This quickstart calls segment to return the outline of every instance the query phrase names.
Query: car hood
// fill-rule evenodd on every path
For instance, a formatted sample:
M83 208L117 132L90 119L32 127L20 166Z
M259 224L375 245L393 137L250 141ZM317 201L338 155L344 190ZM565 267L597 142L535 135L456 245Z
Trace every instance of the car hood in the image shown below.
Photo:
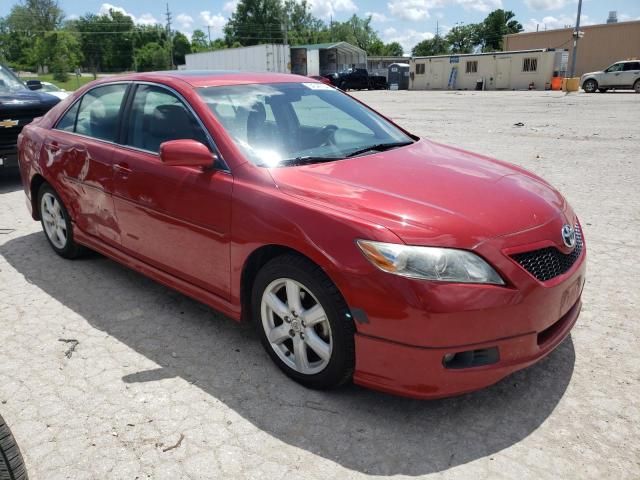
M595 75L599 75L605 73L602 71L596 71L592 72L585 73L580 77L583 77Z
M489 238L520 232L549 222L566 209L564 198L546 182L521 168L458 149L422 140L411 145L384 152L338 161L304 166L273 168L270 172L278 188L291 196L321 204L328 209L340 210L386 227L407 243L446 246L451 245L471 247Z
M22 91L9 93L0 93L0 113L3 113L37 108L46 111L58 103L60 99L52 95L43 92L33 91L26 89Z

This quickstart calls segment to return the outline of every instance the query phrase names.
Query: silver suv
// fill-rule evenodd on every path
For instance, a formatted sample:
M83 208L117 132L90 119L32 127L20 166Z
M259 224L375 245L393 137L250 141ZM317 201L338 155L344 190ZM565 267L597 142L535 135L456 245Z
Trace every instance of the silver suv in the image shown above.
M582 75L580 83L584 91L588 93L595 93L597 90L603 93L610 89L633 89L636 93L640 93L640 60L618 61L603 71L593 72Z

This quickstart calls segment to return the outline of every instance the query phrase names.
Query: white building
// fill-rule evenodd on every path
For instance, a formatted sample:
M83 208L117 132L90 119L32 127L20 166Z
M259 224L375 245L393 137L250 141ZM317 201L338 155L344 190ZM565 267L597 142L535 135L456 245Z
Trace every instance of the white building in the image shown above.
M410 66L410 89L415 90L441 89L464 90L475 90L479 84L486 90L517 90L534 89L541 90L550 88L551 80L554 76L563 76L567 68L568 51L564 50L538 49L531 50L436 56L411 58Z
M289 46L280 44L263 44L255 46L225 49L189 54L185 55L185 66L179 68L186 70L222 70L288 73L292 70Z

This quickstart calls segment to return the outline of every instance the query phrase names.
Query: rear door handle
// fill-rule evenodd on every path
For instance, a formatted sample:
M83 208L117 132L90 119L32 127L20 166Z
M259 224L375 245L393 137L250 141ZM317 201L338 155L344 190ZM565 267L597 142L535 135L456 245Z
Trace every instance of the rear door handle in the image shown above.
M117 172L123 174L127 174L132 172L132 170L130 169L128 164L124 163L118 163L113 165L113 169Z

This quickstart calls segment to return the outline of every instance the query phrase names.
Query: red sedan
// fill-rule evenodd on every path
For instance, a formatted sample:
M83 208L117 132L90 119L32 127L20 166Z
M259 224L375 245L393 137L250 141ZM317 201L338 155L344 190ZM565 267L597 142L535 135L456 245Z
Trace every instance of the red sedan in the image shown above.
M577 217L564 198L545 181L521 168L414 136L356 100L329 86L293 75L198 72L174 72L125 76L91 83L25 128L19 140L19 160L27 202L34 220L40 220L53 251L66 258L75 258L86 246L235 318L254 322L267 353L286 374L307 387L330 388L349 382L420 399L447 396L482 388L543 358L565 339L578 318L585 276L585 245Z

